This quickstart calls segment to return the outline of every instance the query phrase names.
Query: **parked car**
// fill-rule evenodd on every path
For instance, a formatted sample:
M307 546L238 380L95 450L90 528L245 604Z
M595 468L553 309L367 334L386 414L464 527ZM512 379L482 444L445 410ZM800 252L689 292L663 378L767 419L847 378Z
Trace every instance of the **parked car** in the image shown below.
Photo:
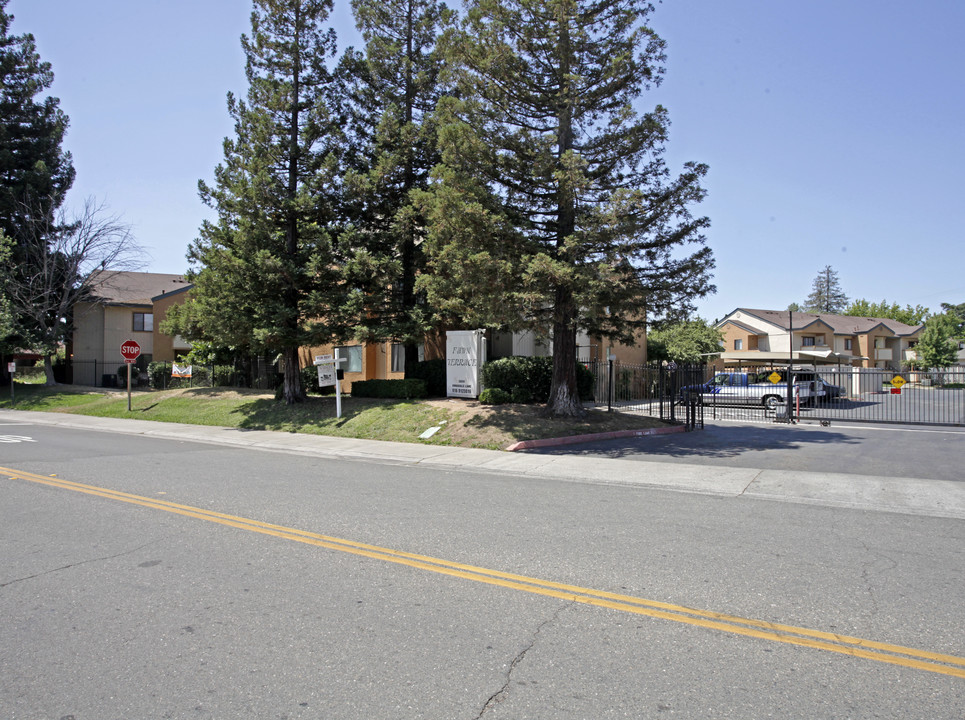
M762 405L769 409L774 409L785 402L787 397L786 370L760 372L719 372L709 381L701 385L693 385L682 388L680 392L681 400L685 402L696 394L701 396L705 402L723 404ZM799 373L792 370L792 391L802 404L813 404L821 400L825 393L824 384L812 371L809 375L806 371Z

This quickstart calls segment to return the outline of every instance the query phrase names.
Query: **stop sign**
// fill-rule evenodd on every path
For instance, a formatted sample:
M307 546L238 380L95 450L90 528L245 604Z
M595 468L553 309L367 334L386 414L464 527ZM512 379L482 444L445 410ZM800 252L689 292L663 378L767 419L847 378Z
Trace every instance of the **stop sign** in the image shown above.
M136 341L128 340L123 342L120 349L121 354L125 361L132 364L139 355L141 351L139 344Z

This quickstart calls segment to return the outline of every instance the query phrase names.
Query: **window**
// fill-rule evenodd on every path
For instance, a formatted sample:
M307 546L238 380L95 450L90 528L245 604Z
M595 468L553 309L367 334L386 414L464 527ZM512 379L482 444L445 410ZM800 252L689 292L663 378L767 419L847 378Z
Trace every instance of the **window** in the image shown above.
M736 339L734 342L734 350L743 350L743 340L741 339Z
M404 372L405 368L405 345L398 343L394 343L391 347L391 372Z
M815 346L816 337L812 336L802 336L802 347L811 347Z
M355 346L344 346L336 348L339 357L347 358L347 362L341 363L337 366L345 372L362 372L362 348L359 344Z
M153 313L135 313L133 315L133 331L153 332Z
M844 341L844 349L848 351L852 351L852 339L847 337Z
M391 349L391 372L405 372L405 348L404 344L398 343L393 343ZM418 345L418 355L417 360L420 362L424 361L425 355L424 345Z

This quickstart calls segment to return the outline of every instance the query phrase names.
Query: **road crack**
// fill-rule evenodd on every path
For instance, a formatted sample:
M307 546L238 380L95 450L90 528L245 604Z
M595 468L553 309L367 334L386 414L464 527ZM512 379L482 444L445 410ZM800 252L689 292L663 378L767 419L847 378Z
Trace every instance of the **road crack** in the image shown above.
M487 712L504 699L508 692L512 681L512 677L516 668L523 660L536 643L540 633L544 627L556 621L564 608L571 603L558 607L552 617L545 620L538 625L533 633L527 646L521 649L512 660L507 669L504 683L499 690L489 697L479 713L474 720L480 720Z
M50 574L67 570L91 563L106 561L132 554L137 552L155 543L157 541L151 541L135 548L112 555L89 559L80 561L27 576L0 583L0 588L42 577Z

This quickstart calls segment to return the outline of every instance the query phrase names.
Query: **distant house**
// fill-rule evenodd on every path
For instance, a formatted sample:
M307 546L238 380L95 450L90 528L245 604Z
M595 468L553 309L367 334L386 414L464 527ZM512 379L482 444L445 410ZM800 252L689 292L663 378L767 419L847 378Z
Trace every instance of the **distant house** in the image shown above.
M868 368L884 368L896 370L917 358L914 349L924 325L913 326L889 319L826 314L737 308L715 324L724 337L720 359L726 365L750 365L792 361L820 365L843 365Z
M74 307L73 318L74 328L68 348L74 384L101 386L106 376L114 376L124 363L119 347L125 340L135 340L142 350L135 366L143 370L155 357L155 338L159 337L155 321L155 303L182 293L191 286L181 275L135 272L100 271L94 277L92 300L79 303ZM158 345L166 354L169 350L166 340L159 340Z

